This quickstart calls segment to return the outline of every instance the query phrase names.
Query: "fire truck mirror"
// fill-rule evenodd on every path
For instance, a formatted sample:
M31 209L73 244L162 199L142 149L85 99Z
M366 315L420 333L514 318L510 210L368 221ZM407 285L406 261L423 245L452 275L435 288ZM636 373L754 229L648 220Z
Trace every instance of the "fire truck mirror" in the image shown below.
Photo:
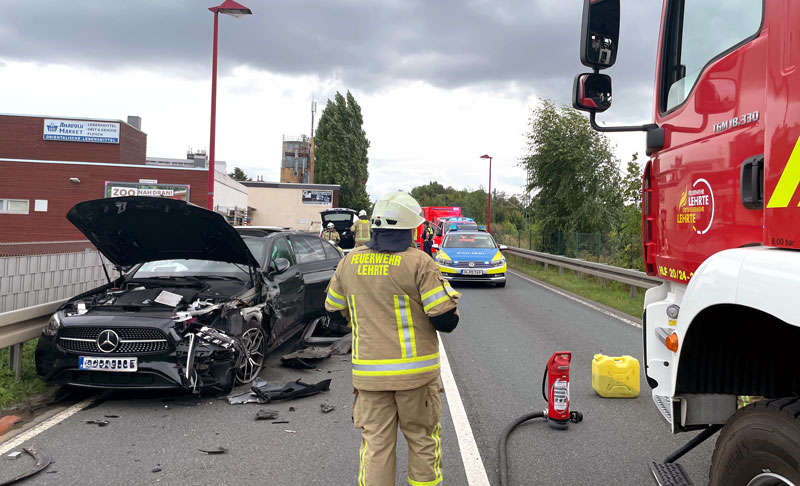
M710 79L706 78L701 80L697 86L695 98L695 111L700 114L708 115L728 112L735 108L737 101L737 89L736 82L731 79Z
M574 81L573 94L573 107L579 110L591 112L602 112L606 110L611 106L612 96L612 85L610 76L604 74L594 73L583 73L576 76Z
M584 0L584 6L582 23L580 59L583 65L595 69L603 69L611 67L615 62L618 45L619 34L620 12L619 0Z

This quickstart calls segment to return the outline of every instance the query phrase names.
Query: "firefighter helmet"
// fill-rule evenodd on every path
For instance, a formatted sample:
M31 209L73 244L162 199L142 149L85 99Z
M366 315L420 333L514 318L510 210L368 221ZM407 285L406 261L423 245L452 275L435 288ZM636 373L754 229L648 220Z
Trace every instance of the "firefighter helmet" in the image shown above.
M381 229L413 229L419 226L425 219L421 208L415 199L407 193L400 191L396 191L386 195L376 203L372 216L372 228Z
M361 210L359 213L359 217L362 218L366 217L367 215L366 211L365 210Z
M327 224L327 228L329 229L334 228L334 223L330 222Z

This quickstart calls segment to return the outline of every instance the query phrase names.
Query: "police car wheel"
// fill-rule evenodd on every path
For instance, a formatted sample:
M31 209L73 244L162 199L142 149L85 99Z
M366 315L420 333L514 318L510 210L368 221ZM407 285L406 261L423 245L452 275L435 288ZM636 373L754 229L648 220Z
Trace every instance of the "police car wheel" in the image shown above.
M716 443L709 474L709 485L714 486L739 486L800 485L800 398L791 397L778 399L760 401L740 409L731 417L723 428Z

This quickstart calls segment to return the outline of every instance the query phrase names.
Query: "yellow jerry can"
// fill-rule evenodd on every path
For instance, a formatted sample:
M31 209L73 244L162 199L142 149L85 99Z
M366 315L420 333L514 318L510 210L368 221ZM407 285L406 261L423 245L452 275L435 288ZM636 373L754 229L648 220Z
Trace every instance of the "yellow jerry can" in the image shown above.
M634 398L638 396L640 389L640 366L638 360L630 356L612 357L601 354L595 354L592 363L592 386L598 395L609 398Z

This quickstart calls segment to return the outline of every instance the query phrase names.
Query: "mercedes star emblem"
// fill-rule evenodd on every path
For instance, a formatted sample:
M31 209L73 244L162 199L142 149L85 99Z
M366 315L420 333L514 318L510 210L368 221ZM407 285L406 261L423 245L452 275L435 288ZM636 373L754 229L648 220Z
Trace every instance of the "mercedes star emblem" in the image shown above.
M99 335L96 341L99 348L102 352L108 353L112 352L117 349L120 342L119 335L115 331L111 330L103 330Z

